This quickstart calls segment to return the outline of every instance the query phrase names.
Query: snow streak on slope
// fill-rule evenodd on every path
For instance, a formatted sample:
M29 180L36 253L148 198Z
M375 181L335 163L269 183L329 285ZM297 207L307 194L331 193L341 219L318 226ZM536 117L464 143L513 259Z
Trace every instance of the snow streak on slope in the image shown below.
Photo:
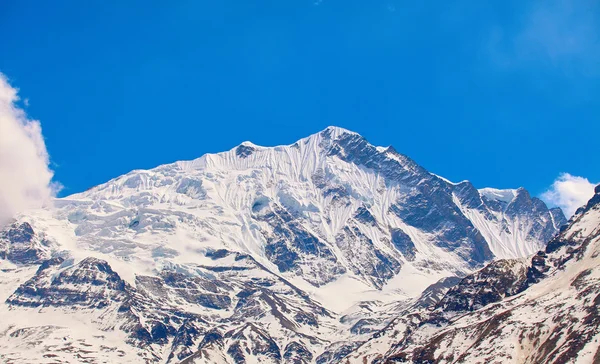
M520 257L534 252L557 231L564 217L521 189L506 191L478 191L469 182L451 183L432 174L392 148L374 147L358 134L339 128L332 127L288 146L262 147L246 142L229 151L146 170L136 170L87 191L58 200L52 210L38 210L22 215L0 235L0 257L18 265L2 272L2 281L15 290L7 296L5 338L10 341L19 336L17 345L49 341L40 350L65 352L52 341L68 331L68 346L89 345L97 360L140 358L145 361L234 362L258 360L293 362L296 357L308 362L335 361L378 330L407 305L427 306L451 286L452 279L469 273L496 258ZM72 311L77 324L41 320L42 326L28 321L30 317ZM16 360L31 360L36 355L20 356L22 350L10 351L7 345L0 354ZM123 347L113 350L113 343L123 339ZM86 332L111 331L104 337ZM27 325L27 336L16 333ZM370 311L368 321L357 318ZM81 346L68 355L82 354ZM339 343L345 337L350 344Z
M463 212L472 222L485 238L495 256L501 258L516 258L530 255L542 249L544 245L566 221L560 209L548 209L542 201L536 198L531 198L526 190L521 188L516 190L499 190L487 188L480 190L481 202L477 207L473 208L462 206L460 201L457 201Z

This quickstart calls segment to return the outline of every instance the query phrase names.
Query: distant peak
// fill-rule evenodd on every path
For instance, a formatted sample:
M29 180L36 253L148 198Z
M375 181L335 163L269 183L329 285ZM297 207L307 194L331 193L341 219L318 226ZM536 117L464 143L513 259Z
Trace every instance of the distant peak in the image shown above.
M519 187L516 191L516 197L521 198L527 200L532 198L532 197L528 190L523 187Z
M463 181L456 183L458 182L453 182L443 177L438 175L431 172L429 172L429 173L437 178L442 180L447 183L453 185L457 185L465 183L469 183L469 181Z
M491 200L502 201L508 203L512 201L521 190L522 189L503 189L487 188L479 189L480 194Z

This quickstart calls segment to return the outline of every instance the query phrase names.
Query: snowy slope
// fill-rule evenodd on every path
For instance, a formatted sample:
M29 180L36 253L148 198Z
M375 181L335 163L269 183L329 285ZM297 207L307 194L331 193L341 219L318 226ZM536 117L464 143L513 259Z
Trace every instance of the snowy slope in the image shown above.
M531 198L526 190L522 188L514 190L500 190L488 188L479 190L481 197L476 206L472 205L463 206L460 201L456 202L464 213L481 233L489 244L490 249L497 258L517 258L534 254L544 246L539 242L547 242L566 221L562 212L559 208L548 209L542 201L536 198Z
M432 174L390 147L374 147L358 134L339 128L332 127L288 146L262 147L246 142L229 151L145 170L136 170L84 192L55 201L55 208L24 213L0 235L0 256L10 268L1 270L0 282L6 289L6 304L1 308L0 356L32 362L41 352L23 349L35 341L47 344L36 348L62 357L88 354L98 360L161 362L186 359L190 362L290 361L324 362L352 349L336 343L342 337L353 337L349 342L369 339L369 333L385 327L392 315L417 302L427 302L445 292L451 285L439 283L423 293L427 287L447 277L464 276L494 259L524 257L538 251L558 230L565 218L559 210L551 210L524 190L477 190L467 181L455 184ZM365 311L372 311L370 321L359 321Z
M441 299L435 309L408 310L398 315L391 324L343 358L342 362L354 363L375 362L381 363L418 362L452 363L457 362L516 363L600 363L600 185L595 195L585 207L579 210L569 223L547 246L528 261L522 259L497 261L464 279Z

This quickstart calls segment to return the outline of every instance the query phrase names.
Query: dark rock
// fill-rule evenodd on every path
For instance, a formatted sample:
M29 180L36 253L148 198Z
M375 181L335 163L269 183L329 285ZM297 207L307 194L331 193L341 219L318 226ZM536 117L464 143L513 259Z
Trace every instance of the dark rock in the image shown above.
M489 304L500 301L505 297L514 295L522 291L527 281L527 266L518 260L499 260L491 263L482 269L462 279L460 283L448 291L446 295L437 306L443 311L448 312L463 312L476 310Z
M400 271L401 267L400 261L387 253L380 250L374 245L373 241L360 230L358 226L351 224L344 227L336 237L336 244L347 259L349 263L349 268L357 275L363 277L368 281L372 283L374 287L381 289L387 280L391 279Z
M355 342L341 343L337 343L325 349L325 351L315 359L317 364L334 364L341 363L343 358L349 354L364 343L360 341Z
M394 245L402 254L408 261L414 261L417 251L413 242L410 237L401 229L397 228L393 228L391 231L392 242Z
M307 364L312 362L313 355L305 346L300 343L296 341L292 341L287 344L285 348L283 357L286 363L295 364Z
M255 357L259 357L264 356L276 362L280 362L282 358L280 350L277 344L266 332L252 324L247 324L235 331L226 334L233 342L226 352L233 358L235 363L242 363L246 362L246 355L245 350L241 349L244 347L250 349L250 354Z
M241 158L245 158L251 155L256 149L250 146L242 144L236 148L236 155Z
M221 259L231 254L231 252L225 249L220 249L216 250L210 250L206 252L206 256L212 259L213 260Z
M168 342L168 330L166 326L162 323L158 322L156 322L152 324L151 334L152 342L162 344L164 344Z
M197 339L201 334L200 330L193 324L192 320L186 320L179 328L174 336L173 342L171 348L171 358L173 357L173 353L177 353L177 359L181 360L193 354L192 348L194 344Z
M29 265L34 264L38 264L50 258L48 247L49 243L41 238L37 237L31 225L26 222L21 223L14 223L5 230L0 233L0 259L6 259L17 264Z
M364 224L372 226L376 226L377 224L376 220L369 210L365 207L359 207L354 216L355 219Z
M325 267L325 274L319 274L318 279L309 276L303 277L315 285L321 285L330 281L340 274L344 273L344 269L337 260L331 249L301 225L292 214L277 204L273 203L269 211L261 215L255 216L256 219L268 223L273 229L273 233L264 233L267 243L265 248L265 252L269 260L276 264L281 272L295 271L299 272L301 264L305 261L310 261L311 257L328 260L331 264Z
M55 275L63 258L55 258L44 263L32 278L21 285L7 300L9 305L36 307L41 306L83 306L93 308L103 308L114 302L124 302L127 296L126 284L111 268L106 261L93 258L87 258L75 265L63 270Z
M360 319L351 327L350 332L356 335L360 335L368 333L375 331L373 328L368 327L368 326L373 325L377 323L377 321L372 319Z

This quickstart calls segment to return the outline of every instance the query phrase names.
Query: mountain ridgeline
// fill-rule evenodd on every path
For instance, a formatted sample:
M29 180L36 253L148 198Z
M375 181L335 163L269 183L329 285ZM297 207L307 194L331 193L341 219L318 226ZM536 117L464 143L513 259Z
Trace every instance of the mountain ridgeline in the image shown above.
M468 180L456 184L431 173L391 147L375 147L360 135L341 128L331 127L288 146L264 147L245 142L230 151L129 173L82 193L56 200L53 207L21 214L0 233L0 293L1 297L0 357L7 362L55 362L314 363L409 361L419 362L454 361L466 353L448 349L464 338L452 329L460 312L473 315L495 304L522 297L558 274L557 264L573 265L580 242L565 234L595 207L580 209L568 226L561 209L551 209L524 189L476 189ZM439 328L415 338L414 333L431 325ZM530 345L530 362L550 356L531 357L538 346ZM453 332L436 340L430 332L447 332ZM564 261L567 249L573 257ZM482 351L477 357L492 358ZM441 342L447 350L440 354Z

